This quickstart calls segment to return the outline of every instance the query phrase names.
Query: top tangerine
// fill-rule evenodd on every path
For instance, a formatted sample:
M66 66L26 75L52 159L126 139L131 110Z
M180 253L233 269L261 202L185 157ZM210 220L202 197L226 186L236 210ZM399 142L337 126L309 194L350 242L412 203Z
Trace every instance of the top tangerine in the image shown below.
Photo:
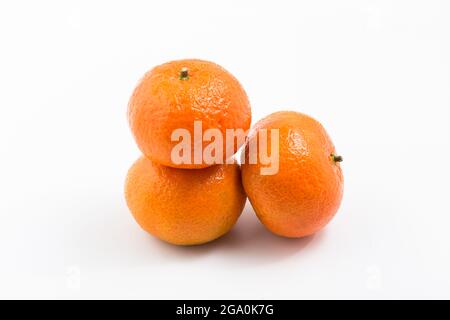
M201 121L203 132L209 129L219 129L223 136L226 137L226 129L239 129L248 130L251 122L251 111L248 98L244 90L236 78L222 67L212 62L194 59L172 61L158 66L145 74L133 92L128 107L128 118L131 129L138 146L145 155L155 162L166 166L182 168L203 168L211 165L203 161L194 164L194 146L205 148L209 143L195 138L191 138L191 161L187 163L175 163L171 157L172 150L180 142L171 140L172 133L177 129L186 129L194 137L194 121ZM240 145L233 146L231 152L226 152L225 141L223 151L224 162L227 154L233 154L239 149Z

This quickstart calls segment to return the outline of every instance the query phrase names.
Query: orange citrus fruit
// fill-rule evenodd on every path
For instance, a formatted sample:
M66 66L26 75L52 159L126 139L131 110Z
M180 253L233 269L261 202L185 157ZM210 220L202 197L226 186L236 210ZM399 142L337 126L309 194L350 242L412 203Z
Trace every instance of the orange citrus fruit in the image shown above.
M242 162L242 175L243 185L249 199L259 219L269 230L276 234L287 237L303 237L313 234L325 226L335 214L341 202L343 191L343 177L340 163L342 159L336 152L335 148L328 134L320 123L307 115L295 112L276 112L259 121L251 131L243 153ZM277 174L267 175L260 174L262 166L259 160L256 164L249 163L249 155L259 156L262 150L249 149L250 144L259 137L258 132L262 129L266 129L268 138L267 148L272 149L270 129L279 129L279 165ZM277 150L268 150L270 154Z
M218 129L225 138L227 129L241 129L245 131L249 129L251 121L251 112L248 98L244 90L236 78L222 67L214 63L201 60L189 59L169 62L158 66L146 73L135 89L130 99L128 107L128 114L129 124L138 146L142 153L157 163L178 168L203 168L212 165L201 159L195 162L194 155L194 146L200 147L202 151L210 142L203 140L203 133L209 129ZM180 142L176 139L172 139L172 134L177 129L186 129L190 134L190 143L191 149L189 153L190 160L183 163L174 162L171 156L172 149ZM226 157L234 154L239 148L238 141L227 149L223 138L223 162ZM201 121L201 135L195 136L194 127L194 121Z
M196 170L177 169L157 164L145 157L141 157L133 164L128 173L125 186L125 195L128 207L139 225L147 232L169 243L180 245L191 245L202 244L213 240L227 233L233 226L242 212L246 199L241 182L240 167L236 164L215 165L204 169Z

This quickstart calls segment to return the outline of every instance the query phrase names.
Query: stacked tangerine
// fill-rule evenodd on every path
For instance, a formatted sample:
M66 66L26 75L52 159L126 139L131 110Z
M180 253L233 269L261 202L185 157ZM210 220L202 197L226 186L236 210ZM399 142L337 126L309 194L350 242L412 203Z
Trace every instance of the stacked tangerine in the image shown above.
M222 152L216 155L214 164L202 158L196 158L197 151L208 147L209 142L204 139L204 133L211 129L225 137L228 130L249 130L251 123L251 109L247 94L234 76L217 64L201 60L178 60L159 65L144 75L132 94L128 107L128 118L130 127L136 142L143 155L133 164L128 173L125 186L125 195L128 206L135 219L144 230L164 241L178 245L195 245L209 242L227 233L234 225L241 214L248 196L258 218L272 232L281 236L296 238L311 235L324 227L335 214L341 202L343 190L343 178L340 164L342 157L338 156L331 140L321 124L309 116L296 112L287 111L274 113L256 123L246 138L240 167L233 157L245 141L239 140L230 144L223 141ZM250 162L249 158L260 158L262 150L249 147L258 143L258 131L277 128L278 135L277 150L270 150L271 142L267 151L279 154L276 174L261 174L264 164ZM181 130L191 138L188 145L180 152L184 161L176 161L173 154L180 142L173 135ZM196 122L201 124L201 135L196 134Z

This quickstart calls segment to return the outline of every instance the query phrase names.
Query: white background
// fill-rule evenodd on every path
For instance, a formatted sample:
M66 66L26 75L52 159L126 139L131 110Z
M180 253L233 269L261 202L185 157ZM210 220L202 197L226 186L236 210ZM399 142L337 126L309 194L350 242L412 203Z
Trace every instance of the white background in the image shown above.
M143 2L79 1L1 1L0 11L0 298L429 298L450 298L450 1L177 1ZM270 235L256 219L249 205L236 226L226 237L205 246L184 248L165 244L142 232L130 215L122 194L126 172L139 153L126 124L126 103L138 79L151 67L169 60L192 57L216 61L240 79L252 102L253 122L272 112L287 109L308 113L323 122L344 158L345 191L343 203L335 219L311 240L289 240Z

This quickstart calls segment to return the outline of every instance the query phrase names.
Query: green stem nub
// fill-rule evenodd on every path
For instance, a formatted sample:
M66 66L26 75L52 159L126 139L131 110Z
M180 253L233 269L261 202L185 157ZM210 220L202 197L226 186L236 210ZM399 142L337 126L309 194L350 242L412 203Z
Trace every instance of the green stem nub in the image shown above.
M331 156L334 162L341 162L343 161L343 157L338 155L332 154L331 155Z
M180 71L179 78L181 80L188 80L189 78L189 74L188 69L187 67L183 67Z

